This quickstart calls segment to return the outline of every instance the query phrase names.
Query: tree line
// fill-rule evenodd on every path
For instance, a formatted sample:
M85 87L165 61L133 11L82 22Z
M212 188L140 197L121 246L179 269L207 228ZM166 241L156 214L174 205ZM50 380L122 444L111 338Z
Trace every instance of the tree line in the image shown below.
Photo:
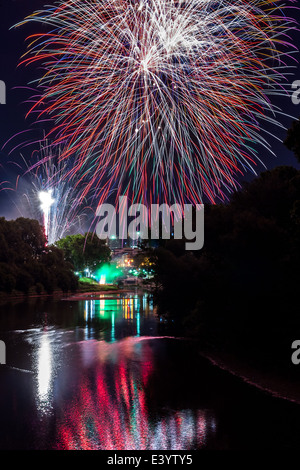
M251 355L262 351L271 353L278 358L283 356L290 360L290 346L300 328L299 305L300 227L300 171L294 167L282 166L265 172L233 194L228 204L205 205L205 241L203 250L193 253L185 251L183 242L172 239L156 250L156 282L158 287L155 296L160 312L173 320L180 328L184 327L186 332L203 340L204 344L241 351L246 351ZM288 134L286 145L292 150L300 162L300 121L294 123Z
M58 288L65 292L71 290L76 290L78 285L78 278L74 275L72 264L65 259L64 252L55 246L46 246L46 239L43 228L39 225L38 221L24 218L9 221L2 217L0 220L0 292L12 293L14 291L22 292L26 294L30 292L39 294L45 292L51 294Z

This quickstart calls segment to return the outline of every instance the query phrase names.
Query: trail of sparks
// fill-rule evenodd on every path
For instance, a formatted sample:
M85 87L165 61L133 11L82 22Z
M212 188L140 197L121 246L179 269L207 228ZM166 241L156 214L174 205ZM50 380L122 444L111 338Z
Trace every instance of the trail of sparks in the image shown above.
M18 187L25 187L18 209L24 217L28 217L42 221L43 213L40 197L42 193L51 194L52 203L49 207L46 233L49 246L53 244L60 239L74 232L81 231L86 221L87 213L87 209L81 204L82 200L80 196L81 192L76 186L75 183L67 178L68 172L67 162L59 161L59 157L48 144L44 144L38 153L36 164L26 165L27 169L18 179Z

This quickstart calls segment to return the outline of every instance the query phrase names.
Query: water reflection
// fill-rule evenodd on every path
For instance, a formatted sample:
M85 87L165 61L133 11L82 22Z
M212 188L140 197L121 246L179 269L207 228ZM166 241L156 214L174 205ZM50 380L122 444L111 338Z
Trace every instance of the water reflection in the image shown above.
M38 349L38 363L37 367L38 389L38 395L41 408L43 408L46 403L49 402L49 395L51 383L51 373L53 365L52 362L52 357L49 338L47 332L43 332L41 336L40 343Z
M159 409L151 402L151 379L155 362L152 342L157 340L147 338L130 338L115 343L95 342L81 343L80 358L85 367L80 367L80 373L76 380L76 392L71 401L63 404L64 414L61 418L58 433L58 449L104 449L108 450L183 449L200 448L205 445L208 433L212 433L215 425L214 418L208 411L187 409L179 410Z
M130 330L130 335L141 336L141 317L146 320L153 316L155 312L153 305L148 295L126 294L128 295L111 296L108 294L100 294L98 298L92 298L84 301L84 316L86 336L85 339L92 339L94 324L107 322L110 323L109 327L111 331L111 338L105 337L106 340L116 341L116 325L122 329L126 325ZM153 321L153 328L155 324Z
M32 364L30 367L34 374L35 380L35 387L34 394L36 401L36 407L40 416L48 416L53 412L54 404L54 397L53 397L56 375L63 359L66 342L73 332L68 331L58 330L49 325L49 327L44 327L39 330L37 329L25 335L25 341L33 345Z
M182 393L178 391L178 401L175 405L170 398L177 393L175 388L165 395L168 374L173 370L170 380L177 387L178 364L166 344L169 340L177 345L176 341L157 336L155 312L148 295L129 294L113 295L104 294L49 303L46 313L39 313L38 321L29 321L27 329L15 329L16 351L24 350L24 355L18 354L13 365L20 371L25 370L33 372L15 383L14 393L6 419L23 422L23 418L15 407L15 402L22 404L28 437L20 428L19 440L25 448L90 449L120 450L125 449L191 449L206 446L207 439L214 434L216 426L214 414L202 406L191 406L182 400ZM25 379L28 398L27 404L23 406L24 389L22 384ZM169 361L164 370L160 362L166 359ZM12 434L11 443L17 437ZM175 354L179 348L174 345ZM6 411L0 407L1 414Z
M141 323L140 319L141 313L144 319L151 316L154 322L154 313L149 298L145 295L128 294L115 297L108 295L100 294L99 297L78 302L79 310L79 325L83 316L84 326L81 333L77 326L75 330L69 330L58 329L51 325L50 316L45 313L42 319L43 327L39 329L32 329L22 332L25 336L25 341L34 346L33 365L37 385L35 395L37 404L37 408L42 415L49 413L53 410L53 393L55 372L66 353L66 340L76 341L91 341L95 339L113 343L125 335L124 324L130 327L129 335L140 336ZM84 350L83 356L88 355L88 349ZM63 304L69 308L69 301ZM84 363L88 362L88 357ZM147 314L144 313L147 308Z
M138 295L96 295L62 300L42 300L12 305L9 316L5 310L0 315L1 338L7 345L7 365L0 368L0 449L117 449L188 450L195 448L218 449L298 449L300 436L299 426L300 416L299 405L274 398L211 364L199 356L195 343L157 336L156 319L149 297Z

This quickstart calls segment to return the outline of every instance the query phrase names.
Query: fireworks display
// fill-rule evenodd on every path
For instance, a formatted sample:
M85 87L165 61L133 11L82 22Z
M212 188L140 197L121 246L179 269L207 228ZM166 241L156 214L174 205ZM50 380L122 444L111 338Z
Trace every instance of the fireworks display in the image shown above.
M18 186L24 189L22 196L22 203L17 207L23 216L36 219L38 215L40 220L44 227L49 246L60 239L74 232L80 231L87 217L87 209L81 204L80 191L74 186L74 182L70 182L66 177L68 173L67 168L67 164L59 160L52 151L50 146L46 145L40 149L37 163L27 166L27 171L23 172L21 176L18 180Z
M89 182L84 189L83 196L92 190L98 194L100 203L112 192L116 197L122 194L130 195L135 202L171 201L201 203L206 198L211 202L226 197L226 193L237 187L237 175L249 170L254 172L257 161L257 144L271 150L270 144L264 138L261 125L278 125L276 117L280 111L272 104L270 96L284 94L284 79L280 72L287 67L286 60L294 51L287 32L296 27L294 21L287 17L280 1L264 0L140 0L66 0L34 13L22 22L35 22L48 27L48 31L28 37L29 47L21 64L39 63L45 71L38 83L38 93L29 112L37 114L40 120L51 117L55 125L50 133L57 145L67 145L60 159L76 158L71 176L88 175Z

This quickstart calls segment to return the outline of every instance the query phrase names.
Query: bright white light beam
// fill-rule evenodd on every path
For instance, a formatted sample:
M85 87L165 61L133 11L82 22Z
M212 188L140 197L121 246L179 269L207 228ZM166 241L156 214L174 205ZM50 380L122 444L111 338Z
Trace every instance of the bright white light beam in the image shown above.
M49 227L49 220L50 210L52 205L55 201L52 197L52 190L47 190L49 191L43 191L39 192L39 199L41 203L41 210L43 211L44 219L44 226L45 234L48 241Z

